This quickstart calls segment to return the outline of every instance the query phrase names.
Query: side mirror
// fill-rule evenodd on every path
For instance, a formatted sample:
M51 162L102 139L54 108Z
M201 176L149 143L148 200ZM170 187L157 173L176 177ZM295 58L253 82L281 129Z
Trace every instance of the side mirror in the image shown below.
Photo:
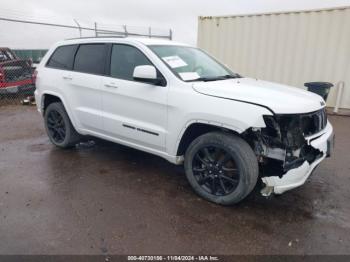
M158 85L163 85L164 80L160 78L157 77L157 71L155 67L150 65L139 65L141 66L136 66L134 70L133 75L134 80L147 83Z

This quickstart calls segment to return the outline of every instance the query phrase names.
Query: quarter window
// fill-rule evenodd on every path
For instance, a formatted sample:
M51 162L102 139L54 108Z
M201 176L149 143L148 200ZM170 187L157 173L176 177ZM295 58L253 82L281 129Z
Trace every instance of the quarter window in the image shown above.
M74 66L74 71L75 71L94 74L99 74L99 75L104 73L105 63L105 44L83 44L85 45L80 45L80 46L75 57Z
M63 46L59 47L55 50L48 63L47 62L47 66L56 68L60 69L71 70L73 65L74 57L77 47L77 45L71 45L67 46Z
M133 80L133 74L135 66L144 65L153 65L148 59L141 51L134 47L127 45L115 44L112 48L111 60L110 71L110 75L113 77L126 80Z

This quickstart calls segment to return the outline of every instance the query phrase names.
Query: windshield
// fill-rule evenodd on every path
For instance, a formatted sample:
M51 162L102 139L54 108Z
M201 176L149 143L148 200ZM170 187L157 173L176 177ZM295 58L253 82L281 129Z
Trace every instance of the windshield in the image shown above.
M171 69L174 74L184 81L210 81L221 80L231 78L236 78L240 76L234 73L201 50L196 48L185 46L161 45L152 45L148 47L159 57L164 61L167 66Z

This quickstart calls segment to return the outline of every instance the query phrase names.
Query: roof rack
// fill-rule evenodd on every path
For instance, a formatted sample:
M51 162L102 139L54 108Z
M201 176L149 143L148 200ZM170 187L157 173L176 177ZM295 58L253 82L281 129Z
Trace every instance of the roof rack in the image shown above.
M123 31L103 29L101 27L105 25L100 24L100 29L95 21L94 28L81 26L77 20L73 19L76 25L72 25L56 24L52 23L35 21L15 19L10 18L0 17L0 20L10 22L30 24L36 25L56 27L74 29L79 29L80 38L85 38L82 35L82 30L87 31L94 32L96 37L120 37L135 36L139 37L160 38L172 40L173 34L172 30L169 29L167 34L154 34L151 27L141 27L148 33L137 33L130 30L133 27L127 27L127 25L122 25ZM117 25L111 25L114 27Z
M97 23L95 23L95 37L123 37L134 36L138 37L159 38L172 40L172 37L173 33L171 29L169 29L167 34L157 34L153 33L152 27L143 27L143 29L147 29L147 33L137 33L132 31L131 28L128 28L127 25L123 25L123 31L119 31L102 29L98 28Z

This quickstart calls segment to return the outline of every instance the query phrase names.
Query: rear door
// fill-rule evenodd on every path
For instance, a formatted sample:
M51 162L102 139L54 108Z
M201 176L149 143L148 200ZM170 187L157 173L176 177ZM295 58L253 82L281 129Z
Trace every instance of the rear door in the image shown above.
M161 151L165 151L165 144L167 117L167 86L160 86L134 81L133 77L134 67L141 65L153 65L152 63L142 51L134 46L123 44L113 44L111 47L110 64L108 72L109 76L103 77L102 84L103 95L102 95L104 131L107 135L142 146L149 147Z
M101 83L101 77L104 73L106 61L106 45L102 43L92 44L81 44L77 49L75 56L73 67L73 71L67 72L63 75L63 78L69 91L69 97L67 97L81 128L90 131L99 133L102 129L102 123L101 112L102 106Z
M66 78L71 75L74 61L74 58L78 45L64 45L56 48L51 56L45 66L41 67L39 73L40 77L37 82L37 88L45 91L50 90L53 94L57 94L61 95L65 103L66 110L67 110L73 122L79 124L72 106L70 105L71 97L70 93L72 88L70 85L71 83Z

